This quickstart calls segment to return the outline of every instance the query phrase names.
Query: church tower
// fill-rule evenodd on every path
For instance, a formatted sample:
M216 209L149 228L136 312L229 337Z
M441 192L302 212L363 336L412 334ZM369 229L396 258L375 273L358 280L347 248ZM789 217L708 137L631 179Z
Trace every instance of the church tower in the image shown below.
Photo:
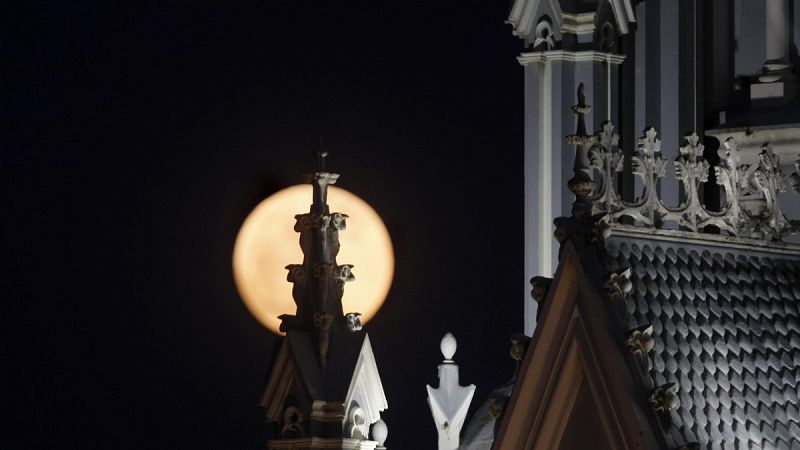
M268 449L382 449L388 432L379 414L388 407L368 335L362 328L358 312L343 313L342 301L345 283L353 281L352 264L337 264L336 257L339 251L339 231L345 230L347 215L336 212L331 213L327 204L327 188L338 180L339 174L324 171L325 153L320 153L320 170L308 177L314 191L309 213L296 215L295 231L300 233L299 242L304 255L302 264L289 264L287 280L294 284L292 294L297 307L295 315L283 314L280 330L286 333L272 367L261 404L266 410L266 419L273 427L273 439L266 444Z
M574 119L571 109L578 84L585 83L589 102L595 107L585 115L588 124L610 119L619 124L618 91L621 64L625 59L619 48L620 37L630 33L634 18L629 1L600 2L599 6L590 2L573 2L554 0L515 0L507 21L513 26L513 34L523 40L525 49L517 59L524 69L525 136L524 140L525 192L525 267L526 280L538 274L553 274L557 263L557 248L552 239L554 219L570 212L570 197L563 188L572 175L572 149L562 138L574 131ZM531 335L535 326L536 306L527 300L530 287L527 280L524 286L525 310L525 334Z
M743 164L756 165L765 145L769 144L784 172L791 172L796 161L800 161L800 101L797 70L800 41L800 0L769 0L754 2L742 0L514 0L507 19L513 34L522 40L523 50L517 59L524 69L525 270L526 280L538 275L550 276L555 272L557 249L552 239L554 218L569 215L569 193L564 189L570 176L572 150L563 138L573 131L572 103L579 84L584 82L586 101L594 107L584 115L590 132L605 122L616 124L618 128L603 130L623 152L613 186L622 200L634 202L643 185L632 164L636 146L647 128L656 131L666 161L674 161L693 132L706 144L703 156L712 166L720 162L718 150L725 150L725 139L735 138ZM679 208L689 199L671 163L655 187L666 208ZM696 201L719 213L724 205L724 195L711 172ZM537 306L526 300L529 286L526 282L520 292L525 300L525 334L531 335L535 327ZM800 207L783 185L777 194L787 205L784 212L792 219L800 218Z

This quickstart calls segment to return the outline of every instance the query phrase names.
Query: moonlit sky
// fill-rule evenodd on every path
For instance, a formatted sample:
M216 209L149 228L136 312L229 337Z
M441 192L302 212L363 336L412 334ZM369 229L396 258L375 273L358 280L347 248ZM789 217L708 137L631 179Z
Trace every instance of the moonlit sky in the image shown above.
M280 316L298 308L293 293L294 283L287 283L287 260L299 264L304 261L304 254L297 242L299 233L295 231L297 211L308 212L313 190L311 184L298 184L282 190L266 198L249 214L238 232L232 258L233 272L237 291L251 313L265 326L276 333L280 333ZM355 195L334 185L326 187L326 198L331 212L347 215L344 229L337 233L338 245L337 264L350 266L352 278L347 284L341 300L343 314L358 312L362 324L368 323L387 298L394 272L394 253L389 233L379 215L365 202ZM357 278L352 270L356 266Z
M3 123L2 174L4 277L3 350L13 434L0 438L3 448L113 448L260 449L268 436L258 404L277 339L251 316L237 295L230 264L234 241L243 219L262 198L298 182L311 167L321 133L331 154L328 167L342 174L338 185L367 200L384 219L397 253L395 280L384 307L367 326L389 402L387 446L396 450L436 448L436 434L425 398L425 383L435 384L441 336L451 330L457 338L462 383L478 385L473 408L513 373L508 336L523 329L522 69L515 59L522 46L505 23L508 2L493 0L370 1L349 2L162 2L157 6L120 2L17 5L4 11Z

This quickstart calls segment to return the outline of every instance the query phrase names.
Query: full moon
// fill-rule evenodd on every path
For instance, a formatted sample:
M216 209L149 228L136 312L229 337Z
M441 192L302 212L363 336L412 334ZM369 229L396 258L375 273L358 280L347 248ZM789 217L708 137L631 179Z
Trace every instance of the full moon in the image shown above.
M312 199L312 185L297 185L282 190L263 200L246 218L237 236L233 254L233 273L238 290L247 308L262 324L275 333L279 333L279 314L295 314L296 308L291 292L292 284L287 281L286 265L303 263L303 254L299 245L299 233L294 231L295 215L308 212ZM346 284L342 301L344 312L360 312L362 323L370 320L382 305L390 289L394 270L394 253L389 233L379 215L362 199L343 189L331 185L328 189L328 202L331 212L339 212L348 215L347 227L339 233L341 247L336 259L338 264L354 264L355 281Z

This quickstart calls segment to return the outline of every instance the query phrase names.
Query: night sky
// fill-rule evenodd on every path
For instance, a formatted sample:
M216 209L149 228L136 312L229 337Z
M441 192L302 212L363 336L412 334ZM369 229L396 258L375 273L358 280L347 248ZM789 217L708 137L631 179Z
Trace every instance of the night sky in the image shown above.
M522 45L505 22L509 5L505 0L452 0L397 2L371 0L355 2L265 1L251 4L172 2L153 7L134 2L38 4L4 10L1 83L4 138L0 156L3 220L3 363L12 433L0 437L2 448L119 449L259 449L268 437L259 404L277 339L249 314L239 298L232 278L231 255L239 225L261 199L300 180L312 168L320 134L331 154L327 167L342 174L339 185L368 201L383 218L393 238L397 258L395 281L385 306L368 326L388 401L389 449L435 449L436 434L426 401L425 383L437 385L438 341L447 330L457 335L462 383L478 385L472 410L513 373L508 336L523 329L523 68L514 60Z

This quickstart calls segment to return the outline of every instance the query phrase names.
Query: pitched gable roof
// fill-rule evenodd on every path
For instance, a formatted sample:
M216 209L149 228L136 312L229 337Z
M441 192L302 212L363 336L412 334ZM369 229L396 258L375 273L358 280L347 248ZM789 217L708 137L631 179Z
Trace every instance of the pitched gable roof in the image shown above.
M625 449L662 447L648 417L647 395L629 367L631 362L624 349L625 332L615 326L614 307L585 271L573 241L563 243L559 269L546 297L538 326L530 344L511 398L504 412L493 450L558 449L566 437L565 431L576 414L591 418L602 435L594 437L598 448ZM594 411L589 416L575 408L590 405Z
M268 379L266 388L262 397L261 405L267 409L267 421L279 421L286 397L294 387L308 395L310 401L341 402L344 411L348 411L354 399L366 415L367 424L371 424L380 419L379 413L388 407L369 338L365 332L352 333L335 330L336 351L332 352L325 368L320 367L311 340L311 334L303 332L289 331L281 344Z
M610 6L620 34L627 34L630 30L630 23L636 22L633 5L630 0L600 0L594 5L590 4L579 10L573 10L564 11L560 0L514 0L511 7L507 21L513 28L513 35L525 38L530 36L534 31L537 22L542 15L546 14L552 18L557 30L561 33L565 18L573 21L583 14L593 18L594 14L602 9L606 3Z
M364 333L364 339L352 372L351 380L345 398L345 410L350 410L351 405L356 401L365 414L365 420L367 424L372 424L380 419L380 413L388 408L388 403L385 395L370 341L369 336Z

